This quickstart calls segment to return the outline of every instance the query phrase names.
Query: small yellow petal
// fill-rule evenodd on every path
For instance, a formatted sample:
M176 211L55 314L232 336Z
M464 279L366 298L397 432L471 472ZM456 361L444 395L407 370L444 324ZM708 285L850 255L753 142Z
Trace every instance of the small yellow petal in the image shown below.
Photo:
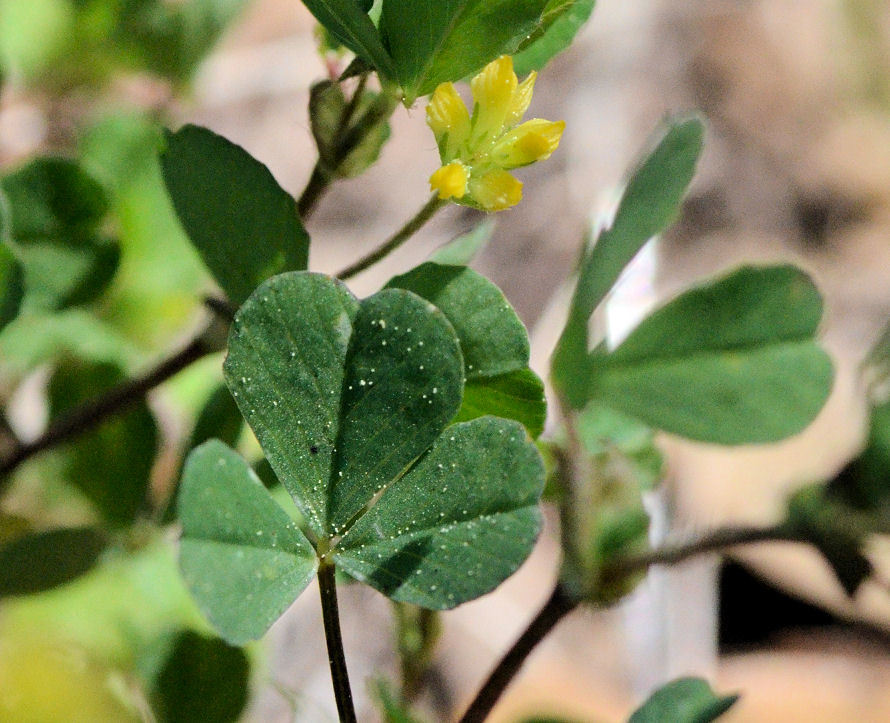
M482 71L471 80L471 88L475 104L473 129L476 139L492 138L504 131L504 125L517 89L518 80L513 68L513 62L510 56L504 55L488 64Z
M427 123L432 130L436 139L443 162L453 157L457 149L469 136L470 122L469 114L465 105L451 82L439 84L434 92L427 107L426 112Z
M450 198L460 199L466 194L469 175L466 167L460 161L454 161L441 167L431 175L429 180L431 191L438 191L438 198L444 200Z
M541 119L534 119L524 123L505 134L503 138L498 141L491 152L491 159L500 167L508 170L530 164L548 158L557 148L565 127L565 121L554 122Z
M495 170L487 173L478 180L470 179L470 196L484 211L499 211L512 207L519 203L522 197L522 183L510 174L502 170Z
M530 104L537 75L533 70L528 77L519 85L513 95L505 122L505 126L508 128L515 126L522 118L528 109Z

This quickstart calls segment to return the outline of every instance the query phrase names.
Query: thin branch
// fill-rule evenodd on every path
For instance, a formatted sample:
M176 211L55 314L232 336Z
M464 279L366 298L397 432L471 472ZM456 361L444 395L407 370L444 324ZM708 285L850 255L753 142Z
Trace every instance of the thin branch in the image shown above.
M324 170L320 159L315 165L306 186L297 202L298 213L301 219L305 221L313 212L318 201L327 189L331 180L331 175Z
M689 542L663 546L655 550L635 556L629 556L617 559L603 571L603 578L610 581L618 580L638 572L643 571L654 565L674 565L696 556L716 552L724 552L735 546L769 542L805 542L801 535L785 525L778 525L770 527L738 527L717 529L698 539Z
M9 482L9 475L21 464L40 452L73 439L93 428L111 416L124 411L144 397L148 392L206 355L220 350L218 322L214 320L197 335L182 349L141 376L122 383L96 398L61 415L50 424L43 434L33 441L18 443L0 463L0 492Z
M717 529L698 539L685 543L667 546L636 556L619 557L602 571L602 579L611 583L633 574L643 571L654 565L672 565L703 554L724 551L735 546L766 542L804 542L800 535L782 525L764 528L746 527ZM557 583L550 598L519 638L494 669L461 719L460 723L481 723L491 711L522 666L525 660L539 642L548 635L564 616L576 608L581 602L571 597L561 584Z
M405 224L402 228L376 249L370 253L336 274L339 279L346 280L353 277L379 261L398 248L408 240L424 225L433 217L438 210L447 205L447 201L440 200L435 193L415 216Z
M356 723L356 716L349 682L341 633L339 619L334 566L323 562L318 569L318 576L324 627L333 687L338 711L341 723Z
M553 629L566 615L577 607L578 603L570 597L560 584L557 584L548 600L518 639L494 669L460 720L460 723L480 723L484 721L520 669L531 652Z

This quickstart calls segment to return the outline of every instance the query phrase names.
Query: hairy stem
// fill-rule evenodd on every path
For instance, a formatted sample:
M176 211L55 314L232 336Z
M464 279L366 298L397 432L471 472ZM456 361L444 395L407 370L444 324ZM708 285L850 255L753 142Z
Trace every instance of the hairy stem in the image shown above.
M340 627L335 578L335 567L331 564L322 562L318 571L318 576L324 627L333 687L339 716L341 723L356 723L356 716L348 676Z
M38 453L73 439L95 427L111 416L124 411L141 399L151 390L203 357L222 348L220 340L224 338L215 319L178 352L164 360L144 374L110 389L96 398L70 410L53 421L41 435L32 441L16 443L9 453L0 462L0 492L9 483L10 475L18 466Z
M613 582L645 570L654 565L673 565L703 554L725 551L735 546L766 542L804 542L801 536L783 525L763 528L754 527L720 528L690 542L665 546L640 555L616 558L603 572L603 580ZM558 582L550 598L494 669L461 719L461 723L479 723L486 718L534 648L546 637L565 615L577 607L582 602L572 598Z
M433 195L414 217L410 220L398 231L376 249L336 274L339 279L346 280L353 277L384 258L407 241L434 216L437 211L447 204L447 201L440 200L437 195Z

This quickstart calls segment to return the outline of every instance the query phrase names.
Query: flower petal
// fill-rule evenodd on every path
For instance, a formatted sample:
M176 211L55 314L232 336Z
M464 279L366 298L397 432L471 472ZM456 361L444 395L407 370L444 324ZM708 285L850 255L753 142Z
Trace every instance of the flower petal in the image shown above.
M507 170L527 165L548 158L557 148L565 127L565 121L549 121L542 119L532 119L509 131L496 143L491 152L491 159L498 166Z
M438 198L444 200L450 198L460 199L466 194L469 175L467 168L459 161L454 161L441 167L432 174L429 180L431 191L438 191Z
M537 76L536 72L532 71L529 75L516 89L511 99L510 106L505 121L505 128L511 128L517 124L522 118L528 109L532 98L534 86Z
M470 119L466 106L456 91L452 83L448 82L439 85L434 92L427 107L426 112L427 123L432 130L436 139L441 159L444 163L454 158L460 145L466 141L470 130Z
M487 173L478 179L471 178L469 188L471 197L484 211L497 211L507 209L519 203L522 197L522 183L510 174L502 170L494 170Z
M473 144L492 140L503 132L505 120L510 112L513 99L517 89L518 80L513 68L513 62L510 56L504 55L488 64L482 71L471 80L471 88L475 104L473 119Z

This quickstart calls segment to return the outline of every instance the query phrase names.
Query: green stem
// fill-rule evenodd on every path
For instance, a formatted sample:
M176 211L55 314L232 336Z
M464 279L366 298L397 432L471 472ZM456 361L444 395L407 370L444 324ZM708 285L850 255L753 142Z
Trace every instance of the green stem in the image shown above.
M335 578L335 565L323 561L319 567L318 576L324 627L333 686L339 716L341 723L357 723L348 676L340 627Z
M369 254L337 273L338 278L345 280L353 277L379 261L398 248L408 240L435 215L438 210L447 205L447 201L439 199L437 195L433 195L414 217L405 224L402 228L376 249Z

